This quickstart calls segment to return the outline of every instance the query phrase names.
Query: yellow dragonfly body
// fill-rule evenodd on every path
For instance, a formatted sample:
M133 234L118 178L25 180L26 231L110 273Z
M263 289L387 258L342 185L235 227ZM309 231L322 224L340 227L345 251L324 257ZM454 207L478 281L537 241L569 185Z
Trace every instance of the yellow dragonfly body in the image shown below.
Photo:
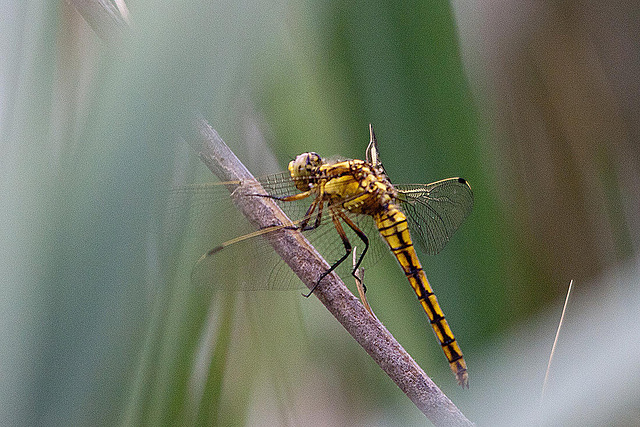
M368 161L352 160L326 164L317 153L303 153L289 164L290 175L300 193L276 198L284 202L299 200L308 197L313 199L309 208L299 227L303 230L313 228L320 224L323 213L327 211L345 247L345 256L336 262L330 271L351 253L351 245L341 223L342 221L365 242L365 247L354 270L365 255L368 247L368 238L349 217L346 213L371 216L379 232L400 264L428 318L453 372L461 386L468 387L468 376L466 364L461 351L420 263L411 238L408 219L397 202L399 198L406 201L413 196L436 205L436 199L424 197L436 189L445 194L447 200L441 199L437 202L449 206L444 217L436 210L432 211L431 220L441 229L432 236L433 243L428 248L431 252L439 250L472 207L472 195L469 184L462 178L448 179L416 189L400 192L392 185L378 160L377 145L373 131L370 126L370 145L368 151Z

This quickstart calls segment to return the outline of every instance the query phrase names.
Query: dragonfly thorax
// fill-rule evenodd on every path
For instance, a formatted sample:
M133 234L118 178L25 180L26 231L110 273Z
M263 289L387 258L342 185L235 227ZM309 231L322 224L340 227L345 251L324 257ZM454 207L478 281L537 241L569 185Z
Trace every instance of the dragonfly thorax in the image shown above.
M387 209L396 200L397 192L388 180L385 175L380 173L372 164L359 160L349 160L331 164L325 164L319 168L323 180L319 184L323 186L323 196L325 200L329 200L331 205L338 205L342 208L353 213L369 215L374 215Z
M298 155L295 160L294 160L289 163L288 169L291 176L294 181L296 187L301 191L308 191L313 182L313 178L317 177L317 171L324 163L323 159L315 152L308 152Z
M299 155L289 163L288 170L296 188L305 193L312 191L330 204L354 213L372 215L387 209L390 204L394 203L397 196L397 192L386 176L381 166L360 160L350 160L338 162L327 162L314 152L308 152Z

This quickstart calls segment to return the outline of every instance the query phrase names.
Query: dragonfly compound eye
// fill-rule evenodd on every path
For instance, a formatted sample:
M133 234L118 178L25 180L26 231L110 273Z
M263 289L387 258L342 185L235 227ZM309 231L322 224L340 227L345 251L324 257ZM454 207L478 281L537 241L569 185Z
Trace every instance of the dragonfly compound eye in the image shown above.
M318 154L313 152L298 155L295 160L291 161L288 168L290 173L292 177L297 177L308 176L314 174L316 169L323 164L322 158Z
M292 178L294 178L296 187L302 191L305 191L309 189L310 181L308 178L317 175L317 168L323 164L322 158L317 153L311 152L298 155L295 160L291 161L289 164L288 169Z

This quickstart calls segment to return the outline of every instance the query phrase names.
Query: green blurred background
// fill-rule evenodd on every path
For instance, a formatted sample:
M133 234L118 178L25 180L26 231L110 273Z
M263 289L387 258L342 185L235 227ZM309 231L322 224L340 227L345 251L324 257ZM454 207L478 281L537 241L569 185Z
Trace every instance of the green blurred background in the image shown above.
M631 1L612 5L596 2L448 2L432 0L391 5L384 2L280 1L128 3L132 34L104 40L104 29L66 2L4 2L0 57L0 212L1 270L0 425L422 425L426 419L314 298L304 299L296 292L225 293L191 287L189 273L196 252L187 238L167 250L160 242L164 195L172 186L214 179L182 140L192 112L199 111L256 175L277 171L301 151L362 159L368 140L368 123L374 123L385 167L394 182L426 182L461 175L471 183L475 197L474 211L440 255L421 259L469 364L471 390L459 390L412 291L392 258L366 273L370 302L379 318L466 416L482 425L639 425L640 407L635 386L640 378L639 294L640 196L640 7ZM575 284L542 405L539 395L567 287L571 279ZM229 226L201 232L213 245L229 237Z

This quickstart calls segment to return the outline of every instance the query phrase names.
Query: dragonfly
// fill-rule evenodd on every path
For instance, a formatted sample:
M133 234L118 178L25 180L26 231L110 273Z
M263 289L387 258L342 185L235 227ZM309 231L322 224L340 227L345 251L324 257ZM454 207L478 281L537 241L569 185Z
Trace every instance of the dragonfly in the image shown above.
M414 240L423 251L430 255L440 252L471 211L473 204L473 193L467 181L460 177L445 179L429 184L392 184L380 160L378 145L371 123L365 160L326 160L314 152L302 153L289 163L287 172L257 178L257 191L248 196L263 197L275 200L292 219L290 224L264 228L228 241L204 253L197 261L193 271L195 276L208 278L213 261L230 248L238 244L283 228L299 229L315 245L339 251L338 259L318 277L314 287L306 296L310 296L328 274L340 267L353 251L355 238L362 245L356 262L349 269L354 276L368 255L370 246L374 249L372 259L380 257L381 240L395 257L412 287L454 374L459 385L467 389L469 384L467 366L459 345L447 321L419 260L414 245ZM208 194L210 186L199 186L186 192ZM378 239L371 234L377 234L383 239Z

